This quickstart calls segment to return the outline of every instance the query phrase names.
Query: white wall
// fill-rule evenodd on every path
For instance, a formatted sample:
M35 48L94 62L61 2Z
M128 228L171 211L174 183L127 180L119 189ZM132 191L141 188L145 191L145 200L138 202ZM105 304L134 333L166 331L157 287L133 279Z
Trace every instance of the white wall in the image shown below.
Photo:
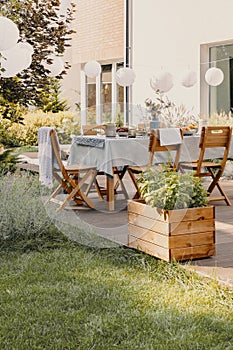
M167 94L169 98L178 104L183 103L188 109L194 107L195 114L200 112L200 83L207 84L200 81L200 45L206 43L229 40L233 39L233 0L157 0L133 0L133 5L132 14L133 18L132 41L132 67L135 71L136 75L136 79L132 89L133 104L142 104L144 107L144 100L148 97L153 98L154 94L149 83L151 76L162 69L171 73L174 77L174 86ZM198 82L195 86L188 88L183 87L180 83L180 78L182 74L188 67L197 72Z

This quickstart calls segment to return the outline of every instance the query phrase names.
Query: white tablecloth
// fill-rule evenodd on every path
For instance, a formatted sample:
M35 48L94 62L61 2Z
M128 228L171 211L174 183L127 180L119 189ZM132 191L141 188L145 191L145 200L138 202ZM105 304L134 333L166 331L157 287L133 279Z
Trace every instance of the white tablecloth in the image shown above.
M79 145L75 142L71 145L70 154L68 161L68 164L72 164L77 163L96 166L99 171L103 171L107 174L112 175L112 167L116 166L135 165L146 165L149 158L148 148L149 138L122 138L105 138L105 145L103 148L99 148L88 146ZM180 161L190 161L198 159L200 150L199 149L200 136L188 136L184 138ZM206 152L206 159L213 159L218 158L222 154L219 149L211 149ZM167 156L166 152L162 152L155 155L155 163L167 162ZM233 145L230 150L229 157L233 159Z

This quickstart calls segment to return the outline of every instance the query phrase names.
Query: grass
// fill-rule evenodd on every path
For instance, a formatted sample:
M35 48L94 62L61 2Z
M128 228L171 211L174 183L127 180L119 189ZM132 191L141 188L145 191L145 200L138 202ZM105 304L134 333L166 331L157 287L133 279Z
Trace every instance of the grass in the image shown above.
M212 349L233 349L233 305L231 292L222 288L214 281L203 281L185 271L177 264L168 264L128 249L121 248L97 250L65 243L59 248L50 250L23 252L1 252L0 261L0 349L32 349L97 349L101 350L122 349L169 349L173 350Z
M90 248L70 241L54 226L42 205L40 187L36 176L20 175L0 178L0 350L29 350L33 349L56 350L87 350L91 349L100 350L120 349L125 350L192 350L209 349L214 350L233 349L233 296L232 292L218 285L216 281L204 280L185 270L177 263L169 264L135 251L120 247L104 249ZM77 226L70 236L80 234L81 242L87 242L97 237L80 231ZM74 229L67 224L62 229L63 233Z
M24 146L16 148L15 149L15 154L21 154L27 152L38 152L38 147L36 146Z

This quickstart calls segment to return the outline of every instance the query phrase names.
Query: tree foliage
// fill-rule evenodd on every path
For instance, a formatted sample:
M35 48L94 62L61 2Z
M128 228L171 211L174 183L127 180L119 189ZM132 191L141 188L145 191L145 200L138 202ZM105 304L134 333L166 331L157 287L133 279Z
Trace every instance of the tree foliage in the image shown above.
M72 3L71 8L67 8L67 16L60 16L59 11L60 0L7 0L0 0L0 15L4 16L14 21L18 26L20 33L20 41L26 41L33 46L34 50L31 66L13 78L0 78L0 94L3 100L13 103L18 103L23 106L33 105L36 106L41 106L41 102L45 93L49 94L51 90L51 80L55 80L47 75L48 71L43 67L42 62L49 55L53 53L57 55L63 55L66 47L70 46L70 35L74 32L70 26L76 6ZM66 62L64 71L60 75L58 79L62 78L69 66L68 62Z

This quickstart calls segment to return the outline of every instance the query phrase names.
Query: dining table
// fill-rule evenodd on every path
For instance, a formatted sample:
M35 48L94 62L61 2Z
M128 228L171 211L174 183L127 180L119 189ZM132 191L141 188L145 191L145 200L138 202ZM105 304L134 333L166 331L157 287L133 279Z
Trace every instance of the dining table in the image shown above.
M132 165L142 166L147 164L149 157L148 147L149 143L149 136L143 136L131 138L127 137L108 137L101 135L103 136L75 136L73 137L68 160L68 164L72 164L79 163L79 164L96 166L97 170L104 173L106 177L108 210L112 212L115 208L114 183L114 168L125 167ZM199 149L200 135L196 134L191 136L184 136L180 158L181 162L193 161L198 159L200 150ZM221 153L218 148L212 148L206 151L206 159L218 159ZM163 163L168 161L166 152L159 152L155 154L154 160L154 164ZM229 153L229 158L233 160L233 141Z

